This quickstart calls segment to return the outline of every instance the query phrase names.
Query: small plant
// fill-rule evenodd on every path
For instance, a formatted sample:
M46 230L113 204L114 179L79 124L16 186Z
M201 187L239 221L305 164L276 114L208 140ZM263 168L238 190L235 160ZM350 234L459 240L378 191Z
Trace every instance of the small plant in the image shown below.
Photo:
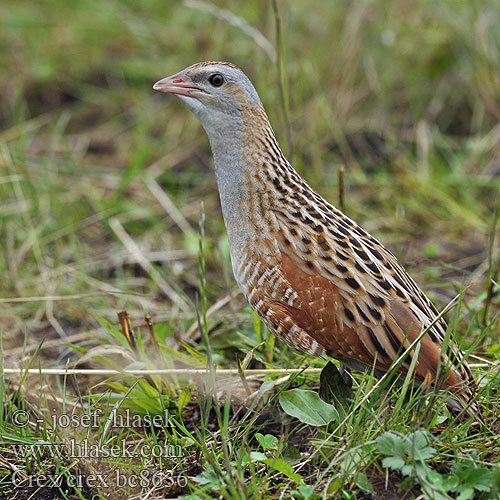
M377 449L384 457L382 465L387 468L400 473L407 478L406 483L417 484L428 498L439 500L446 500L452 498L449 494L454 493L453 497L462 500L467 500L475 498L498 498L498 490L500 475L498 469L492 469L486 464L479 461L476 453L461 457L453 464L449 473L441 473L431 468L428 462L437 456L438 452L431 444L433 439L431 434L427 431L417 430L413 434L405 435L391 431L383 433L377 440Z

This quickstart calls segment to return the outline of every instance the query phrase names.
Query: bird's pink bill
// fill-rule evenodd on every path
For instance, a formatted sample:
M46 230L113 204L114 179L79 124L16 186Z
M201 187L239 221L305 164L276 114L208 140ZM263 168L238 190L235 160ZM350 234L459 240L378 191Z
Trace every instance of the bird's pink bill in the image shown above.
M186 69L180 72L160 80L153 85L153 89L162 92L185 96L188 97L195 97L190 93L194 91L203 92L203 90L196 86L187 75Z

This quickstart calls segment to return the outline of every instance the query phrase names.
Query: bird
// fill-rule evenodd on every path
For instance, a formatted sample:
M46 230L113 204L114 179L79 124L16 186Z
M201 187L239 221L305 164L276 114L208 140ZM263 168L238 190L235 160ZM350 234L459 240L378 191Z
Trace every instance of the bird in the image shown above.
M442 387L452 394L447 406L456 414L478 414L473 399L477 386L463 354L454 340L449 338L445 319L392 253L357 223L327 201L302 178L283 154L257 92L245 73L232 63L211 61L197 63L154 84L154 90L177 95L198 119L207 133L212 151L221 206L229 243L233 273L240 289L254 311L271 331L283 342L314 357L334 358L353 370L374 370L379 374L387 373L395 362L402 361L397 372L405 376L415 355L413 378L417 383Z

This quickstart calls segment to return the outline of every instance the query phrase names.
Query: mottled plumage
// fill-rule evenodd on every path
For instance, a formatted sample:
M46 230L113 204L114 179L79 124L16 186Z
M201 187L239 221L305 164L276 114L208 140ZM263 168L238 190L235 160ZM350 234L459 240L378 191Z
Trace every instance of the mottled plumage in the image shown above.
M451 342L445 354L441 352L447 326L434 306L389 250L352 220L325 200L301 178L282 153L255 89L245 75L234 64L207 62L194 65L173 76L157 82L154 89L177 94L199 118L207 133L211 144L222 208L230 245L234 275L243 293L256 313L279 338L295 348L317 356L332 356L355 368L375 366L377 370L387 371L394 360L428 327L428 332L423 336L415 374L417 381L435 382L440 358L447 371L443 384L465 402L472 396L475 386L471 372L456 344ZM400 370L404 374L412 360L409 354Z

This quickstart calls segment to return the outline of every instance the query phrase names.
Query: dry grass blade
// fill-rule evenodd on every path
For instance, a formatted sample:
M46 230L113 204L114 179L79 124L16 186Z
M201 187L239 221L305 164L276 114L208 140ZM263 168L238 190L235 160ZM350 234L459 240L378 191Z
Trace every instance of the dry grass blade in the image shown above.
M141 370L126 370L122 371L110 369L75 369L53 368L28 369L28 370L9 368L4 368L3 373L7 375L21 375L25 374L36 375L40 374L45 375L102 375L107 376L128 374L136 376L153 375L207 375L207 369L163 369ZM307 374L320 374L322 369L310 368L308 369L255 369L243 370L244 375L248 377L275 375L291 375L300 373ZM214 372L219 375L230 375L239 376L239 371L236 369L219 369Z
M145 182L146 185L152 194L171 218L186 235L190 235L196 233L192 227L179 209L175 205L170 198L152 176L147 176Z
M217 311L222 308L230 302L231 298L228 294L220 299L208 309L206 313L206 317L208 318L212 315ZM198 338L195 334L199 333L198 323L195 321L189 329L184 336L184 339L191 339L195 337Z
M97 329L92 331L87 331L67 336L63 339L58 338L54 339L45 340L42 345L38 343L29 344L25 346L21 346L10 349L5 349L3 352L5 357L10 356L17 356L21 354L28 354L38 349L41 351L45 349L49 349L63 345L67 343L74 343L87 340L91 337L93 333L97 334L102 330Z
M0 298L0 303L18 303L41 302L51 302L64 301L79 300L85 298L112 295L130 295L141 296L142 294L135 292L113 291L104 291L102 292L94 292L83 294L61 295L36 296L30 297L22 297Z
M37 117L14 126L9 129L5 130L0 133L0 142L7 142L15 139L20 136L36 129L46 124L51 122L54 118L54 113L50 112Z
M276 57L273 46L265 36L258 30L250 25L242 18L225 9L220 8L200 0L185 0L184 4L188 7L209 13L217 18L225 21L240 29L254 40L257 45L261 47L274 64L276 61Z
M238 356L236 355L237 368L238 374L245 390L245 391L248 397L252 392L250 388L243 369L242 366L241 362Z
M130 237L117 218L111 218L109 222L110 226L117 236L122 242L129 252L132 253L139 264L150 276L161 290L171 299L173 303L180 307L184 311L189 311L189 306L185 301L164 279L154 267L146 258L143 253L133 239Z

